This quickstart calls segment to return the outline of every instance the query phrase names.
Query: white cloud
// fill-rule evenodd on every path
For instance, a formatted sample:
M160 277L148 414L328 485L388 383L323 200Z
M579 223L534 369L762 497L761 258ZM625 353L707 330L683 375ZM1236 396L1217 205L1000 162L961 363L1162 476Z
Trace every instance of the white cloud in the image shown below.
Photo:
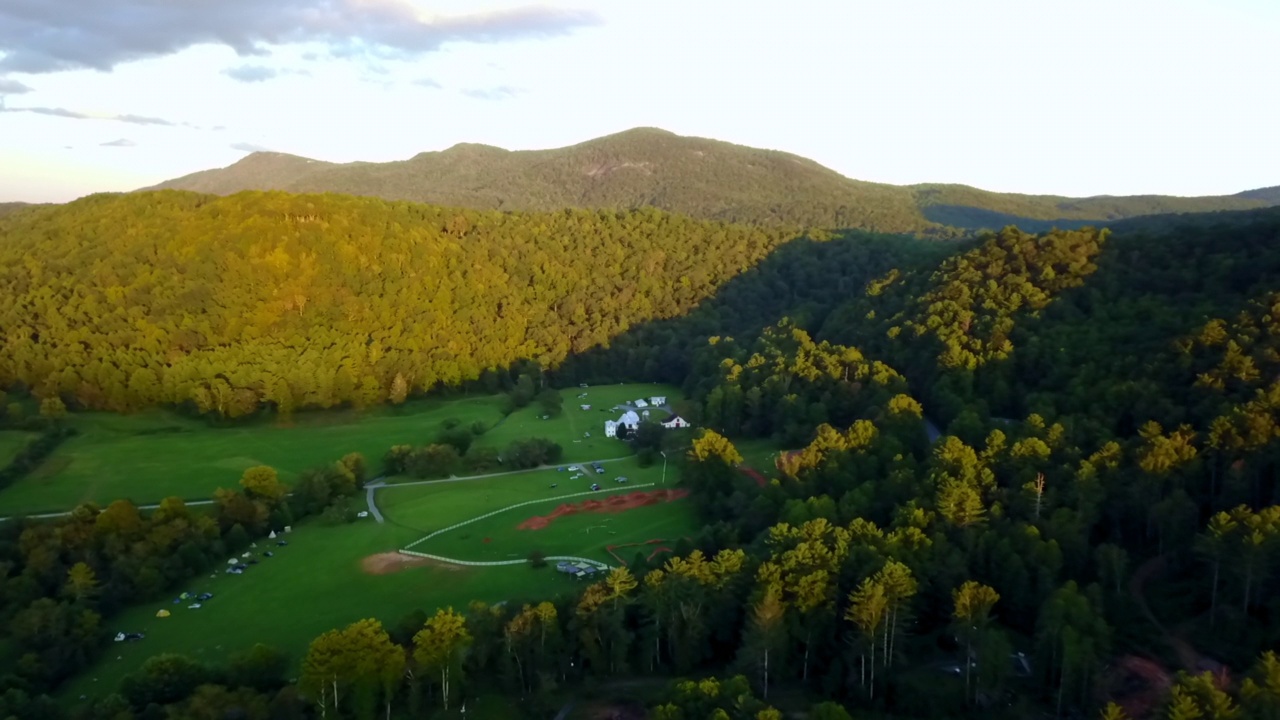
M242 56L262 56L272 46L318 42L334 57L411 57L435 51L449 42L492 43L560 35L601 22L594 12L536 6L454 16L427 16L408 0L186 0L171 2L148 0L119 0L87 3L82 0L22 0L0 3L0 70L41 73L80 69L110 70L123 63L171 55L201 44L227 45Z
M501 100L513 98L522 92L520 89L504 85L490 88L467 88L460 91L462 94L472 98L484 100Z
M278 76L279 71L265 66L255 65L243 65L223 70L221 73L235 80L248 83L260 82L274 78Z
M138 125L177 126L181 124L161 118L127 114L122 115L79 112L58 107L20 107L16 108L0 107L0 112L11 113L28 113L69 119L114 121Z

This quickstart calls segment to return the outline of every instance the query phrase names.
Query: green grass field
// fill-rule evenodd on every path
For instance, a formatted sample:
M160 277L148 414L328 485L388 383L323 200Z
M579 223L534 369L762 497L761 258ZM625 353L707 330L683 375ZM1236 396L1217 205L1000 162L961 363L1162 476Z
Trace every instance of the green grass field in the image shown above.
M25 447L28 442L36 437L35 433L19 431L0 431L0 467L8 465L21 449Z
M333 461L350 452L361 452L376 466L391 445L402 443L422 444L430 441L445 418L494 423L501 419L499 397L474 397L455 400L420 400L398 408L379 408L360 413L348 411L303 414L288 426L263 423L229 428L212 428L201 422L158 411L128 416L92 413L76 415L70 420L81 433L63 444L36 472L0 493L0 515L70 509L81 502L94 501L104 504L126 497L141 505L175 495L190 500L209 498L218 487L236 487L242 471L260 463L275 467L286 482L305 469Z
M287 548L263 539L253 553L271 550L275 557L263 557L242 576L232 576L217 567L161 600L134 607L109 621L109 631L146 632L144 641L110 644L103 659L67 684L60 693L67 698L108 693L147 657L173 651L214 663L261 641L282 648L299 662L311 640L325 631L371 616L391 625L413 609L464 608L472 601L528 601L548 598L577 587L577 581L548 568L534 569L526 565L491 568L476 568L430 564L387 574L370 574L361 563L370 556L392 552L423 536L424 531L449 525L518 502L583 491L594 481L616 492L624 487L610 481L621 474L630 478L630 485L661 481L662 464L642 469L630 458L605 465L607 473L569 482L569 471L543 470L478 480L390 486L377 491L377 500L389 522L377 525L370 517L349 525L329 527L311 521L287 536ZM562 501L550 500L490 518L439 537L439 544L424 544L423 551L463 559L508 559L507 554L523 548L522 558L535 546L548 554L570 554L613 562L604 548L609 544L690 535L698 529L689 504L683 500L614 514L580 514L557 519L546 529L534 532L514 529L525 518L551 512ZM181 591L214 593L215 597L196 611L171 601ZM617 535L584 531L591 525L612 526ZM574 502L604 496L604 492L567 500ZM168 619L154 617L162 607L173 614Z
M307 524L286 537L290 545L281 548L262 540L255 552L270 549L276 557L262 559L242 576L227 575L220 567L192 582L182 591L215 593L198 611L186 608L189 603L171 604L179 589L167 599L134 607L109 621L108 630L146 633L145 640L110 644L102 660L71 681L61 692L67 698L112 692L122 678L150 656L172 651L215 663L260 641L288 651L295 662L300 662L310 641L324 632L372 616L391 626L412 609L451 606L461 609L474 599L488 602L546 598L574 588L576 581L547 569L535 570L527 566L494 568L414 567L390 574L370 575L361 568L364 557L396 549L417 537L415 531L366 519L351 525L332 527ZM160 608L171 610L170 618L155 618Z
M661 463L641 469L633 458L603 464L605 475L590 472L573 482L569 471L541 470L522 474L462 482L389 487L379 491L378 503L388 521L416 530L418 537L470 518L526 501L545 501L509 510L440 535L412 548L417 551L467 561L499 561L525 558L534 548L548 555L573 555L612 563L616 561L606 552L607 545L677 538L694 534L698 527L689 504L683 501L657 504L617 513L579 513L554 519L544 530L517 530L526 519L549 514L562 504L572 504L633 492L649 492L663 488ZM601 492L566 499L561 496L587 491L592 483L600 483ZM668 473L666 489L675 489L675 473ZM613 481L620 475L630 479L624 486ZM459 485L465 485L468 492L458 492ZM634 551L622 557L629 562ZM636 487L651 482L653 487Z
M563 445L565 461L593 460L628 455L630 450L618 440L605 437L604 424L606 420L616 420L624 411L613 409L622 403L655 396L666 396L669 403L678 401L681 396L675 387L649 384L629 384L595 386L584 389L575 387L561 390L564 401L562 415L548 420L542 420L542 411L535 403L512 414L502 423L477 440L477 446L501 448L514 441L534 437L545 437ZM654 411L655 419L665 419L667 412ZM591 410L582 410L580 405L591 405ZM585 392L586 398L578 397Z
M0 493L0 516L68 510L81 502L94 501L104 505L122 497L144 505L175 495L188 500L208 499L218 487L235 487L243 470L262 463L276 468L285 483L307 468L334 461L349 452L362 452L376 471L387 450L394 444L426 444L434 438L444 420L455 418L468 425L479 420L492 428L477 440L477 446L503 447L515 440L544 436L563 444L566 460L590 460L629 455L630 449L619 441L604 437L603 422L617 417L621 412L600 413L595 408L659 394L675 399L675 390L651 384L564 390L566 408L560 417L544 421L533 406L501 418L502 395L414 401L397 408L381 407L362 412L337 411L300 414L289 426L267 423L216 429L199 421L160 411L125 416L97 413L75 414L70 420L81 433L65 443L35 472ZM596 403L591 411L579 410L580 403ZM8 444L0 438L0 459ZM577 400L580 392L588 392L589 400Z

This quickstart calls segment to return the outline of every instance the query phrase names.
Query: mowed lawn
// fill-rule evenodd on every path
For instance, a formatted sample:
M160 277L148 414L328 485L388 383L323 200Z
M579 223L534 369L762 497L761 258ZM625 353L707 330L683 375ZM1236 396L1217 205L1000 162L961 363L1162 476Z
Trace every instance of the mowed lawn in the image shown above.
M559 505L602 499L610 495L676 488L676 472L669 472L662 486L662 462L641 469L633 457L602 464L606 471L602 476L588 469L584 477L571 481L572 471L541 470L513 475L450 483L390 486L378 491L377 501L388 521L416 531L417 537L518 503L533 502L447 532L412 548L422 552L468 561L494 561L523 559L535 548L549 555L571 555L613 562L605 546L691 536L699 529L689 502L682 500L611 513L578 513L557 518L542 530L520 530L516 528L530 517L550 515ZM589 492L591 483L601 484L601 492ZM629 478L625 485L614 482L619 475ZM584 492L590 493L569 498L563 496ZM628 562L633 552L623 556Z
M102 660L71 681L61 692L66 697L95 696L114 691L122 677L153 655L168 652L182 653L209 662L220 662L230 654L262 642L288 651L295 664L300 662L310 641L325 631L373 616L390 627L411 610L450 606L463 610L473 599L487 602L543 600L574 589L576 581L547 569L536 570L526 566L493 568L415 567L384 575L369 575L360 567L363 557L393 550L418 537L415 531L366 519L350 525L331 527L311 523L284 537L290 545L278 548L273 541L261 540L254 552L273 551L273 558L263 558L241 576L228 575L218 567L162 600L135 607L108 621L109 631L145 632L144 641L109 644ZM188 602L173 605L172 600L182 590L216 595L197 610L188 609ZM168 619L154 617L162 607L173 613Z
M560 390L564 400L562 415L546 420L541 419L543 413L536 403L517 411L476 441L478 447L502 448L514 441L535 437L548 438L562 445L566 462L618 457L630 454L630 448L619 440L605 437L604 424L606 420L617 420L624 411L615 407L638 399L665 395L669 404L679 401L682 397L675 387L654 384L595 385L584 389L575 387ZM655 419L665 419L667 412L654 410ZM580 405L591 405L591 410L582 410Z
M36 437L35 433L20 431L0 431L0 467L7 466L27 444Z
M67 441L34 473L0 492L0 516L68 510L87 500L105 504L124 497L139 504L152 503L173 495L189 500L208 499L218 487L236 487L243 470L256 465L271 465L287 483L303 470L335 461L349 452L363 452L375 473L389 447L396 444L426 444L433 439L445 419L455 418L466 424L478 421L491 425L500 421L501 396L475 396L452 400L435 399L412 402L398 408L378 408L363 412L339 411L300 414L291 425L261 423L227 428L212 428L202 422L159 411L126 416L97 413L76 414L70 419L81 433Z

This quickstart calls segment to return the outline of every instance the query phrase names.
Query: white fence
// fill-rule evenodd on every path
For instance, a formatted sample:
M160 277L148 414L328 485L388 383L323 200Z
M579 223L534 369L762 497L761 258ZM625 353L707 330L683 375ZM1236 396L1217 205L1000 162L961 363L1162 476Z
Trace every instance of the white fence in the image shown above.
M433 532L405 546L404 550L408 550L432 538L467 525L507 511L535 504L544 503L576 497L598 494L602 491L587 491L548 498L538 499L515 504L481 515ZM631 488L653 487L653 483L632 485ZM515 564L515 562L526 562L522 561L505 561L498 563L488 563L491 564Z
M456 559L425 553L402 549L397 552L410 556L418 557L446 563L464 566L483 567L511 566L528 563L528 559L522 559L498 561L468 561ZM553 562L566 561L588 564L602 570L609 570L610 566L602 562L585 558L569 556L549 556L544 559Z

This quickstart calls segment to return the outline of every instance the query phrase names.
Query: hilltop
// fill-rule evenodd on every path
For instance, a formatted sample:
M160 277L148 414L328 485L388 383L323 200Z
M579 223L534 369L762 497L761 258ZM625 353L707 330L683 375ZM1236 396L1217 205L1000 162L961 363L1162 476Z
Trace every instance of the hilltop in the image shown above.
M279 190L310 193L330 192L480 209L550 211L564 208L631 209L649 206L698 218L748 224L856 228L885 232L947 234L947 228L977 229L1016 224L1030 230L1086 225L1151 214L1253 209L1280 204L1280 192L1275 188L1248 191L1232 196L1182 198L1159 196L1073 198L996 193L961 185L928 184L900 186L852 180L814 161L788 153L675 134L655 128L638 128L562 148L520 151L467 143L393 162L337 164L274 152L256 152L231 166L180 177L146 189L177 189L224 195L246 190Z

